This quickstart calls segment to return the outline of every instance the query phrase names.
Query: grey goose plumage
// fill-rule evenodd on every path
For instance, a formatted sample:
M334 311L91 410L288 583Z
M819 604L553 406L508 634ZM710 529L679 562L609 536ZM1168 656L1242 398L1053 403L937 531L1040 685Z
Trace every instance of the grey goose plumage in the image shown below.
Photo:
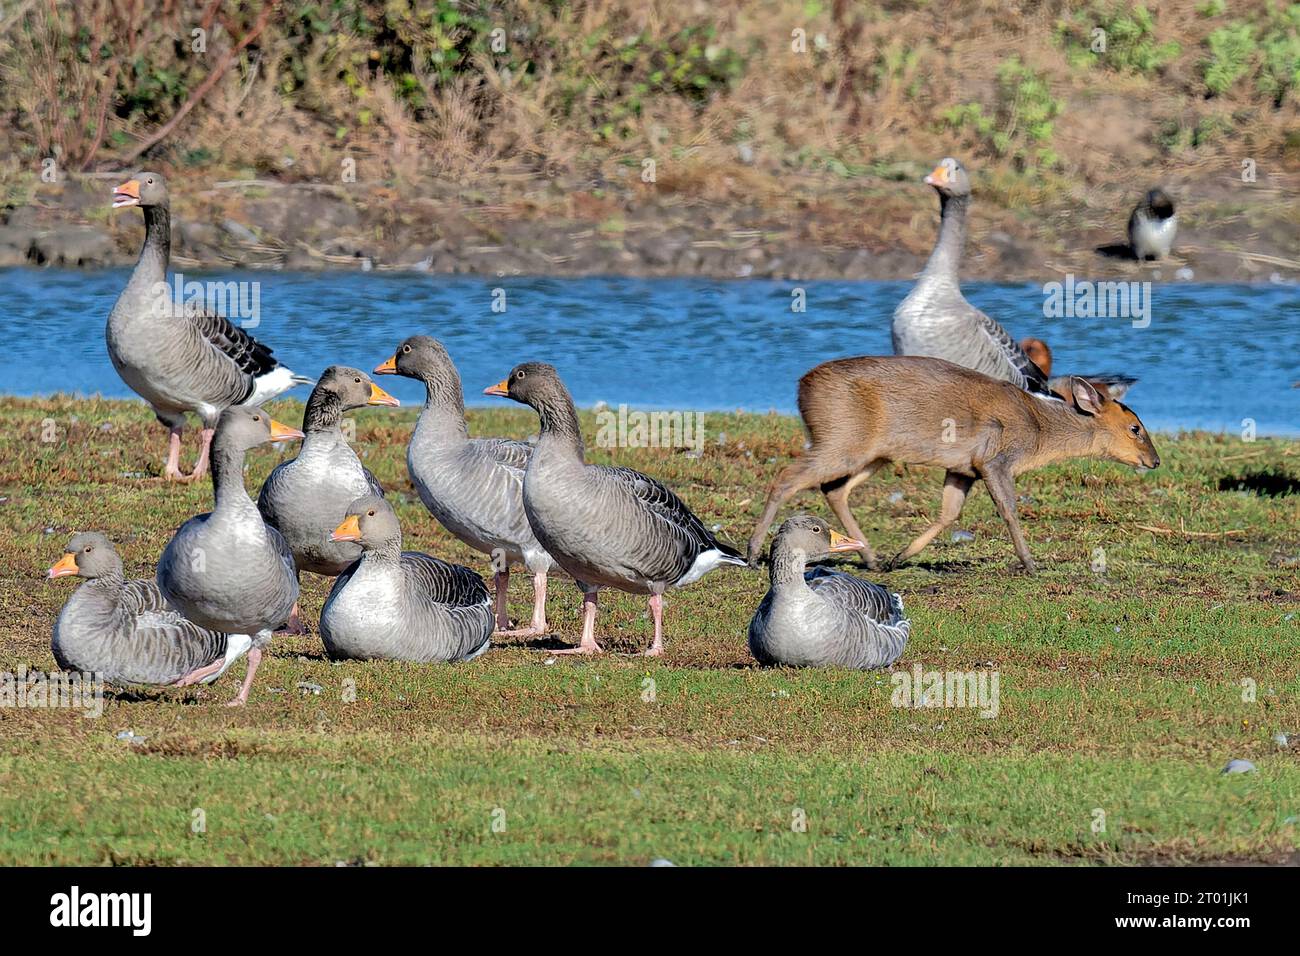
M145 238L137 264L107 319L106 345L112 363L124 382L150 405L159 420L171 430L169 453L164 472L168 479L196 479L206 473L212 433L221 410L238 404L260 404L297 385L312 383L279 363L269 348L221 315L197 303L176 308L166 283L170 254L170 208L166 182L160 173L144 171L115 189L113 207L141 206L145 218ZM203 445L193 473L184 476L179 467L180 442L187 412L197 414L203 425Z
M749 648L760 663L793 666L836 666L859 669L888 667L902 655L910 634L910 623L905 616L900 596L855 576L821 567L807 568L807 562L822 560L834 552L860 549L862 542L839 535L823 519L800 514L787 520L779 529L771 547L770 588L751 620L748 633Z
M194 623L215 630L253 635L246 677L233 704L245 703L264 648L268 645L274 628L288 618L298 598L298 583L292 551L278 531L266 524L244 486L243 471L247 450L265 443L303 437L301 432L276 422L258 406L234 406L221 413L213 442L212 465L215 505L212 512L188 519L177 531L159 559L156 578L163 597Z
M964 250L972 186L963 164L948 156L923 180L937 191L941 207L940 231L930 258L912 290L895 309L891 330L894 354L926 356L943 359L1003 381L1007 381L1028 392L1052 400L1069 401L1069 375L1050 379L1000 324L965 300L960 288L960 262ZM1106 387L1114 398L1122 396L1137 379L1127 375L1100 374L1083 376Z
M303 422L304 436L298 456L277 466L263 483L256 503L266 523L280 532L293 554L297 569L332 577L338 575L362 555L357 543L330 541L330 535L354 500L365 495L383 495L383 489L373 474L363 465L342 431L343 412L371 405L396 407L399 401L375 385L364 371L343 366L331 366L322 373L306 405Z
M970 181L962 163L947 157L924 180L938 192L941 206L941 220L938 239L926 265L914 287L894 311L891 333L895 355L918 355L945 359L1037 394L1052 396L1045 377L1003 327L966 300L960 290L959 267L965 244L971 193Z
M321 613L320 632L327 652L332 659L382 659L421 662L460 662L472 659L487 651L495 622L488 591L480 576L469 569L417 552L403 552L400 524L391 507L381 497L369 496L353 502L333 535L334 539L355 542L363 549L362 556L337 579Z
M1172 200L1161 188L1154 188L1147 192L1131 213L1127 228L1130 247L1135 258L1141 261L1164 258L1170 255L1177 232L1178 220Z
M530 525L523 505L523 479L534 446L525 442L498 438L470 438L465 418L462 384L457 370L443 345L434 338L417 334L400 343L392 357L375 369L376 374L396 374L423 382L427 397L408 445L407 460L409 474L426 508L450 533L469 546L493 557L497 632L536 635L547 633L545 605L548 572L555 563L538 541ZM530 626L511 632L506 605L511 564L523 564L533 576L534 608Z
M52 633L52 653L62 670L98 674L108 683L122 685L184 685L214 681L252 646L247 634L229 634L206 629L186 619L165 600L154 580L127 580L114 545L105 535L95 532L85 532L72 536L61 559L47 573L51 579L72 574L85 579L62 607Z
M675 494L657 480L628 468L586 464L583 442L574 402L552 365L532 362L515 366L508 378L484 391L529 405L539 414L540 436L525 472L523 490L524 510L540 544L584 591L584 622L581 643L569 653L595 653L601 650L593 634L598 591L603 586L634 593L648 594L655 633L648 655L662 654L662 595L667 588L689 585L720 564L747 564L738 551L720 542Z

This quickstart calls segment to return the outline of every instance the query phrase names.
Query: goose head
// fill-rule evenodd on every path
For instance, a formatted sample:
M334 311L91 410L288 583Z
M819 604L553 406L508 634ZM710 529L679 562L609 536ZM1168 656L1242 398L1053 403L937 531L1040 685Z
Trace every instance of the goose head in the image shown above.
M567 391L553 365L537 362L527 362L516 366L506 379L484 390L484 394L509 398L537 409L553 405L558 401L567 398Z
M401 533L399 521L391 506L380 496L366 496L354 500L348 508L343 520L330 534L330 541L358 543L364 550L372 550L396 541L399 547Z
M303 432L274 420L265 410L258 406L231 406L223 411L218 421L212 444L213 450L243 453L252 448L263 444L304 438Z
M103 534L96 532L82 532L73 536L65 547L63 555L47 572L47 578L52 579L63 576L74 575L88 579L120 575L122 571L122 563L111 541Z
M948 157L941 160L932 172L924 178L924 182L933 187L942 195L949 197L960 197L969 196L971 192L971 187L968 175L963 165L958 160Z
M127 181L116 187L113 192L113 208L120 208L132 206L168 206L168 193L165 179L161 174L149 171L142 171Z
M326 369L317 383L309 402L334 399L340 402L343 411L371 405L396 407L400 404L398 400L376 385L366 373L354 368L335 365Z
M461 388L459 375L446 349L438 340L426 335L413 335L401 342L391 357L374 369L375 374L394 374L424 382L432 395L456 402L461 401Z
M797 550L805 554L808 561L822 560L837 552L857 551L864 547L862 542L836 532L825 519L802 513L787 519L778 530L772 546L774 552L779 549Z

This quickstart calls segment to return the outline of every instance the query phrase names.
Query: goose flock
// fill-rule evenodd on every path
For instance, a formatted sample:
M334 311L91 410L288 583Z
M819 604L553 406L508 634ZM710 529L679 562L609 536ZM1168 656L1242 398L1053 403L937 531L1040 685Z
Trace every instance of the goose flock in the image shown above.
M213 508L182 523L161 554L153 580L127 580L112 541L94 531L76 533L47 576L85 578L66 602L53 628L52 650L60 668L97 673L111 683L180 686L213 682L245 655L248 669L232 705L246 704L263 653L278 630L304 630L297 599L302 572L335 578L319 619L320 640L331 659L467 662L487 652L494 635L546 635L547 575L557 571L571 578L584 595L580 643L555 653L596 654L598 592L605 587L646 596L654 630L647 656L664 653L664 596L669 589L689 586L723 565L747 566L747 556L721 540L667 485L631 468L588 464L575 403L553 365L525 361L483 392L530 406L540 422L536 442L469 435L460 375L443 344L425 334L408 337L371 373L335 364L314 381L291 371L246 331L207 307L159 308L157 290L166 280L171 248L167 181L157 172L142 172L113 190L113 206L141 206L146 232L139 260L106 321L107 353L124 382L145 400L171 435L163 476L189 482L212 472ZM900 596L849 573L809 565L839 552L868 550L866 542L842 535L821 518L797 514L780 526L770 546L769 587L748 628L748 646L760 664L886 668L902 655L911 631ZM1051 350L1038 338L1020 342L961 295L959 275L971 198L970 179L961 163L947 157L924 180L938 193L942 221L934 250L915 285L893 314L892 337L895 353L945 359L1052 402L1070 389L1070 376L1051 378ZM370 375L400 375L423 382L426 397L406 451L409 477L426 509L449 533L491 560L493 591L475 570L402 548L402 528L382 486L353 450L341 426L345 411L398 404ZM1135 210L1129 226L1135 257L1168 255L1176 227L1171 201L1161 190L1151 190ZM244 456L259 445L302 440L297 456L273 469L253 499L245 485ZM513 630L505 609L511 569L522 566L532 576L533 614L527 625ZM261 405L296 386L312 384L300 429L275 421ZM202 443L194 468L186 473L179 462L187 413L202 423ZM1083 376L1116 398L1134 382L1125 375Z

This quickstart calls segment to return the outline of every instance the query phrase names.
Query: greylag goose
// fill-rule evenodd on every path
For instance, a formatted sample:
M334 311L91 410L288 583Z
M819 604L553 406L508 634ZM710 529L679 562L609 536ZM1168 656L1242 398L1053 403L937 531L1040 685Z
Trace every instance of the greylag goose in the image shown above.
M429 336L415 335L400 344L392 357L374 369L376 374L396 374L422 381L426 389L426 400L409 443L407 457L409 474L425 506L448 531L472 548L493 556L497 633L539 635L547 633L545 607L548 573L555 563L538 542L530 526L523 505L523 478L533 447L526 442L496 438L470 438L465 420L462 386L458 372L442 344ZM522 563L533 576L534 606L531 626L511 632L507 604L510 565Z
M1026 338L1020 342L1021 349L1048 378L1049 389L1068 402L1072 401L1071 376L1051 376L1052 354L1048 345L1039 338ZM1078 376L1088 379L1095 387L1104 388L1112 399L1117 400L1122 398L1136 381L1132 376L1114 374Z
M889 667L902 653L909 638L910 623L904 616L901 598L880 586L845 573L819 567L807 571L807 562L822 560L834 552L861 550L863 542L836 533L825 520L800 514L787 520L779 529L771 547L770 588L751 620L748 633L749 648L760 663L794 666L837 666L860 669Z
M207 471L214 425L223 409L236 404L258 405L297 385L312 383L279 363L269 349L226 318L198 304L176 307L166 282L170 253L170 219L168 191L164 178L156 172L143 172L114 189L113 208L141 206L145 218L145 239L136 267L108 317L106 332L108 354L121 379L150 405L160 422L170 429L169 454L163 471L166 479L195 480ZM202 448L194 470L188 477L178 466L186 412L194 413L202 420Z
M1177 218L1172 200L1162 189L1156 188L1147 192L1131 213L1128 223L1128 238L1134 257L1139 260L1158 259L1166 257L1170 254L1177 231Z
M383 495L383 490L375 476L364 467L344 436L341 426L344 412L367 406L398 406L399 401L373 383L366 373L350 367L332 366L325 370L308 400L303 419L304 438L298 456L277 466L263 483L256 503L266 523L280 532L293 553L297 570L335 577L360 557L361 549L355 543L331 541L329 536L354 500L365 495Z
M166 602L154 580L125 580L122 562L109 538L94 531L73 535L61 559L48 570L49 579L72 575L86 579L63 606L53 630L52 649L56 661L63 670L98 673L110 684L181 685L212 682L250 649L252 639L246 634L228 634L206 629L188 621Z
M929 259L915 286L895 310L892 325L893 350L896 355L920 355L944 359L1010 383L1030 392L1051 396L1046 377L998 323L969 303L960 291L959 266L965 243L971 188L965 168L956 159L946 157L924 180L938 192L941 206L941 221L938 239Z
M157 583L165 599L191 621L213 630L254 635L244 682L232 705L244 705L273 628L287 619L298 598L298 584L293 555L279 531L267 525L244 487L243 474L246 451L261 444L304 437L301 432L275 421L258 406L232 406L220 414L212 447L212 468L216 504L212 512L190 518L177 531L165 549L157 567Z
M320 628L325 649L332 659L382 659L424 662L459 662L471 660L487 650L495 622L489 594L481 577L472 570L417 552L403 552L400 524L394 511L380 496L366 496L354 501L331 536L332 540L358 543L363 555L337 579L322 610Z
M532 407L540 418L540 437L525 472L523 491L524 508L537 540L584 592L584 620L580 646L558 652L589 654L602 651L594 636L598 589L606 586L648 595L655 633L648 655L657 656L663 653L662 600L667 587L689 585L720 564L746 565L746 559L737 550L721 543L673 492L656 480L629 468L587 465L577 414L571 397L552 365L526 362L514 368L507 379L484 390L486 394L507 397Z

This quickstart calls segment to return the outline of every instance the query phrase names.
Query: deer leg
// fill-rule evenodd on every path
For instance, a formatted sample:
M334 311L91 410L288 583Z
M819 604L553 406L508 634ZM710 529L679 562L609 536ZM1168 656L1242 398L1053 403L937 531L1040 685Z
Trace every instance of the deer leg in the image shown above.
M815 460L806 457L797 460L783 470L772 484L764 510L749 542L748 551L748 560L752 567L757 565L765 536L781 505L798 492L829 481L846 473L841 471L827 473Z
M1026 572L1033 572L1036 567L1018 522L1014 478L1007 471L1000 467L994 467L983 471L982 476L991 497L999 513L1007 525L1017 554Z
M968 493L974 482L975 478L948 471L945 476L940 515L930 526L891 561L891 567L895 567L916 555L932 542L942 531L959 517Z
M849 497L853 489L873 475L876 470L884 463L884 459L879 459L868 464L860 471L838 484L828 483L820 486L833 512L851 537L863 542L864 546L859 552L867 568L876 568L876 557L864 534L858 525L848 503Z

